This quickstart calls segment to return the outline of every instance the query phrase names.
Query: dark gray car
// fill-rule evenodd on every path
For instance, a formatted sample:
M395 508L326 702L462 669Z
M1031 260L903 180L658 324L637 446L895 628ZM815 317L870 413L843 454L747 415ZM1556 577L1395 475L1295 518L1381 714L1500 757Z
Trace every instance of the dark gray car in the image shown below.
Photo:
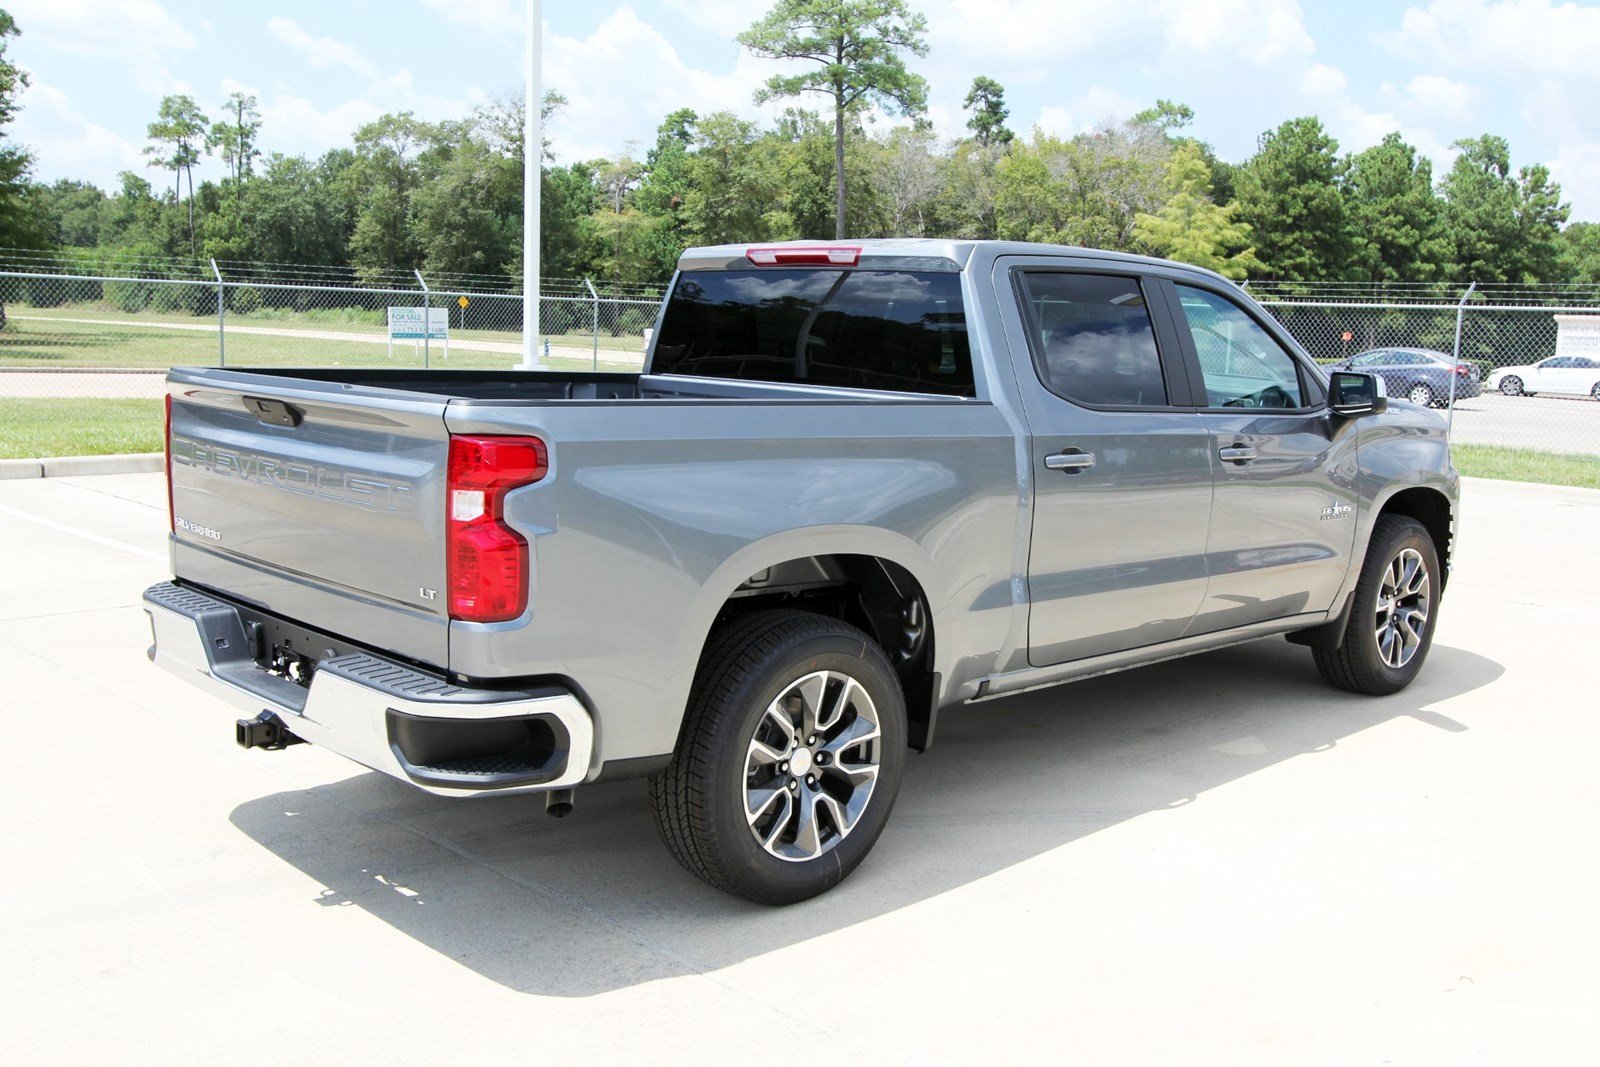
M1482 389L1481 375L1476 365L1454 359L1446 353L1422 348L1385 348L1369 350L1329 366L1330 370L1351 370L1375 374L1384 380L1389 395L1404 398L1422 406L1446 406L1452 393L1452 375L1454 376L1453 395L1457 400L1479 396Z
M864 858L888 819L910 751L929 747L941 710L1274 634L1305 644L1329 683L1360 694L1393 694L1416 678L1432 640L1455 538L1458 489L1444 418L1404 403L1388 406L1374 376L1323 370L1233 282L1192 266L1100 251L1026 244L927 240L691 249L682 257L641 374L178 368L168 378L172 580L146 591L156 662L252 714L232 726L241 745L274 749L305 740L443 797L544 793L554 814L572 810L574 786L648 776L653 813L669 850L693 874L726 891L767 903L796 902L837 884Z

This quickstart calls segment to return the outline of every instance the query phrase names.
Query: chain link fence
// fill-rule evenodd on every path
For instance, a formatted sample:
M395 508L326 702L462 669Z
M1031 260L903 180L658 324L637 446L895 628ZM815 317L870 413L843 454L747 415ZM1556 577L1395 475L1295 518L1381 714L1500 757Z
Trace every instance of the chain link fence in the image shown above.
M523 307L519 280L502 276L424 274L262 264L50 256L0 251L0 397L160 397L163 373L172 365L410 367L507 370L522 365ZM1391 394L1446 408L1456 442L1600 456L1600 290L1589 287L1448 287L1434 284L1289 286L1257 283L1247 288L1318 360L1327 365L1349 362L1383 376ZM637 372L662 295L661 287L601 285L588 280L546 280L541 287L536 369ZM396 313L412 330L390 330Z
M1390 394L1445 409L1456 443L1600 456L1600 293L1590 287L1480 286L1255 286L1248 289L1319 362L1372 372L1383 378Z
M523 366L524 308L519 279L465 275L379 274L208 262L203 271L172 261L113 261L111 270L86 274L85 264L48 257L5 258L0 279L0 397L160 397L164 372L173 365L321 367L639 371L649 330L654 324L662 290L639 286L600 286L588 279L542 282L534 366Z

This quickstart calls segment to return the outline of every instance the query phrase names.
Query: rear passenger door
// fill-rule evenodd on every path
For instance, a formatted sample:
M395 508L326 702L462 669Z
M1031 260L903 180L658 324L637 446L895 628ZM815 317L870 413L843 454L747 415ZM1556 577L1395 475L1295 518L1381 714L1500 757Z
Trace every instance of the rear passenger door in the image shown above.
M1039 667L1176 639L1187 629L1206 592L1205 549L1212 490L1210 434L1200 415L1173 402L1189 395L1185 369L1168 317L1152 313L1147 282L1136 272L1117 273L1100 264L1074 269L1047 257L1001 257L993 276L1027 423L1034 495L1029 564L1029 662Z
M1332 418L1319 380L1254 310L1220 287L1175 282L1163 284L1180 336L1217 467L1207 552L1208 590L1190 632L1198 634L1329 609L1346 575L1354 539L1358 471L1354 430L1349 422Z

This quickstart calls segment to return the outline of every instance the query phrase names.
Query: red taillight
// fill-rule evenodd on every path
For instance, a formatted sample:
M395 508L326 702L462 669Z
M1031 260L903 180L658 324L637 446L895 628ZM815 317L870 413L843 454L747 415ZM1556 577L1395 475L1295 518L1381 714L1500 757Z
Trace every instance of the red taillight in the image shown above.
M450 436L446 507L448 610L452 619L474 622L494 622L515 619L525 610L528 598L528 550L526 541L503 521L504 496L513 488L539 481L547 472L547 452L543 441L529 436Z
M813 265L857 266L862 249L856 246L824 246L804 247L789 246L785 247L754 247L747 249L746 258L756 266Z
M1465 365L1458 364L1455 369L1455 373L1462 376L1468 376L1470 373L1469 368Z
M169 508L169 531L175 532L175 511L173 489L172 458L172 396L169 392L164 399L164 466L166 475L167 493Z

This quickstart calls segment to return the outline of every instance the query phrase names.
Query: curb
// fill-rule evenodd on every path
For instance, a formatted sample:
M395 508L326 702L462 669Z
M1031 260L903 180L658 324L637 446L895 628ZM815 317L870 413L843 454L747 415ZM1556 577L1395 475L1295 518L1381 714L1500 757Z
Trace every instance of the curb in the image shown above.
M0 460L0 480L158 472L164 470L164 455L158 452L154 453Z

